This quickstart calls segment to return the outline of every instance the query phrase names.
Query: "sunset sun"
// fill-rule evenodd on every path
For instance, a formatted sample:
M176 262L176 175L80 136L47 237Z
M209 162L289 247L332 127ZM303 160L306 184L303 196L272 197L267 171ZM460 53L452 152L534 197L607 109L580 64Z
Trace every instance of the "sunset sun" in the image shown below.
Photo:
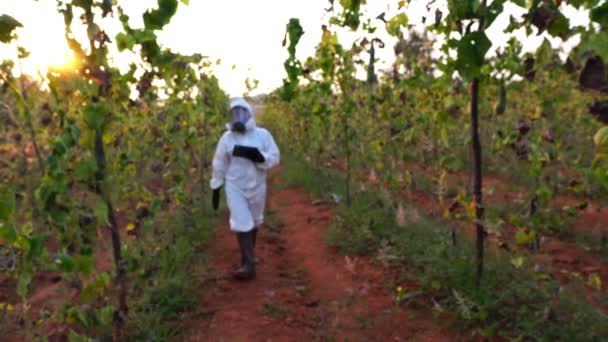
M75 63L74 57L72 52L68 51L60 51L55 54L49 55L47 61L46 59L46 64L49 69L70 69L74 67Z

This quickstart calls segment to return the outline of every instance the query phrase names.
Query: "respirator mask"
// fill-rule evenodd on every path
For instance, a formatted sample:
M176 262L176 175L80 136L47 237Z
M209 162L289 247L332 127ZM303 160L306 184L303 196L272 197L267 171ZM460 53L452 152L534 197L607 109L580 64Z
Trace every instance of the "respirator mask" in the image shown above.
M244 107L237 106L230 110L231 118L231 131L239 133L244 133L246 129L245 125L251 116L250 112Z

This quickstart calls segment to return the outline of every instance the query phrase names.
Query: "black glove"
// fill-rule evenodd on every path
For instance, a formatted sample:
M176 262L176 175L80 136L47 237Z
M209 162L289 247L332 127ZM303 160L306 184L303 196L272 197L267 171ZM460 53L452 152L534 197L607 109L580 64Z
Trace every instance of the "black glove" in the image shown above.
M214 210L217 210L219 208L220 192L221 186L220 188L214 189L212 193L212 206Z
M261 163L265 162L265 158L259 150L258 148L254 147L245 146L239 145L235 145L232 155L234 156L246 158L256 163Z

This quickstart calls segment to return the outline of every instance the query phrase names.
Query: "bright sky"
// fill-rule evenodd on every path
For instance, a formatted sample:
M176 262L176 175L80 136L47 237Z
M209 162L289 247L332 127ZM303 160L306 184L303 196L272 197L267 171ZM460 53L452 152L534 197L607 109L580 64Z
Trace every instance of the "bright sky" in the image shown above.
M167 27L158 34L161 45L183 54L198 53L222 60L221 65L213 67L222 87L233 96L240 96L246 91L245 82L247 78L260 80L259 88L252 92L253 95L270 91L281 85L284 77L283 63L287 56L286 49L281 46L287 21L293 17L299 18L305 32L298 47L298 55L302 60L313 53L321 34L321 25L327 21L324 10L330 2L324 0L190 0L190 6L180 4L177 13ZM9 14L23 23L24 27L18 30L19 44L31 52L31 56L22 63L24 73L36 75L39 70L44 73L48 65L63 65L70 54L64 39L63 17L56 12L56 0L0 0L0 14ZM120 3L131 18L132 27L143 27L141 16L145 10L156 6L156 0L122 1ZM397 11L397 0L367 0L367 17L373 18L390 8L387 19ZM426 13L425 0L412 0L406 11L412 24L419 24ZM496 47L507 39L501 32L508 23L508 14L503 14L490 29L489 35ZM565 13L571 20L571 25L587 25L587 17L567 7ZM377 54L382 63L390 62L392 51L392 39L381 36L388 46ZM16 46L0 44L0 59L16 57ZM115 61L118 66L126 69L130 55L114 52ZM118 20L109 19L104 27L112 38L118 31ZM543 36L525 39L526 50L534 50L542 41ZM342 42L347 46L356 36L346 33L339 36ZM511 7L508 12L517 16L524 13L524 9ZM383 25L377 19L375 25ZM553 46L560 44L556 39Z

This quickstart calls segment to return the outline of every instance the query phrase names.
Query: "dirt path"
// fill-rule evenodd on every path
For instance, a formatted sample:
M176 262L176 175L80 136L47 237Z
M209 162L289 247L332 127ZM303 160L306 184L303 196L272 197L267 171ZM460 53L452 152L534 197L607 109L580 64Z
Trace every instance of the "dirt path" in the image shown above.
M211 266L215 271L214 281L201 294L203 311L188 324L192 329L190 341L407 341L452 341L445 329L433 321L426 310L397 305L393 300L394 287L390 286L390 276L380 267L362 258L351 258L340 255L322 241L334 214L331 207L313 204L313 199L297 188L279 188L274 177L266 223L261 229L256 252L259 259L257 280L242 284L231 278L231 273L237 266L239 256L235 237L223 223L211 247ZM399 284L407 291L416 290L416 284Z

